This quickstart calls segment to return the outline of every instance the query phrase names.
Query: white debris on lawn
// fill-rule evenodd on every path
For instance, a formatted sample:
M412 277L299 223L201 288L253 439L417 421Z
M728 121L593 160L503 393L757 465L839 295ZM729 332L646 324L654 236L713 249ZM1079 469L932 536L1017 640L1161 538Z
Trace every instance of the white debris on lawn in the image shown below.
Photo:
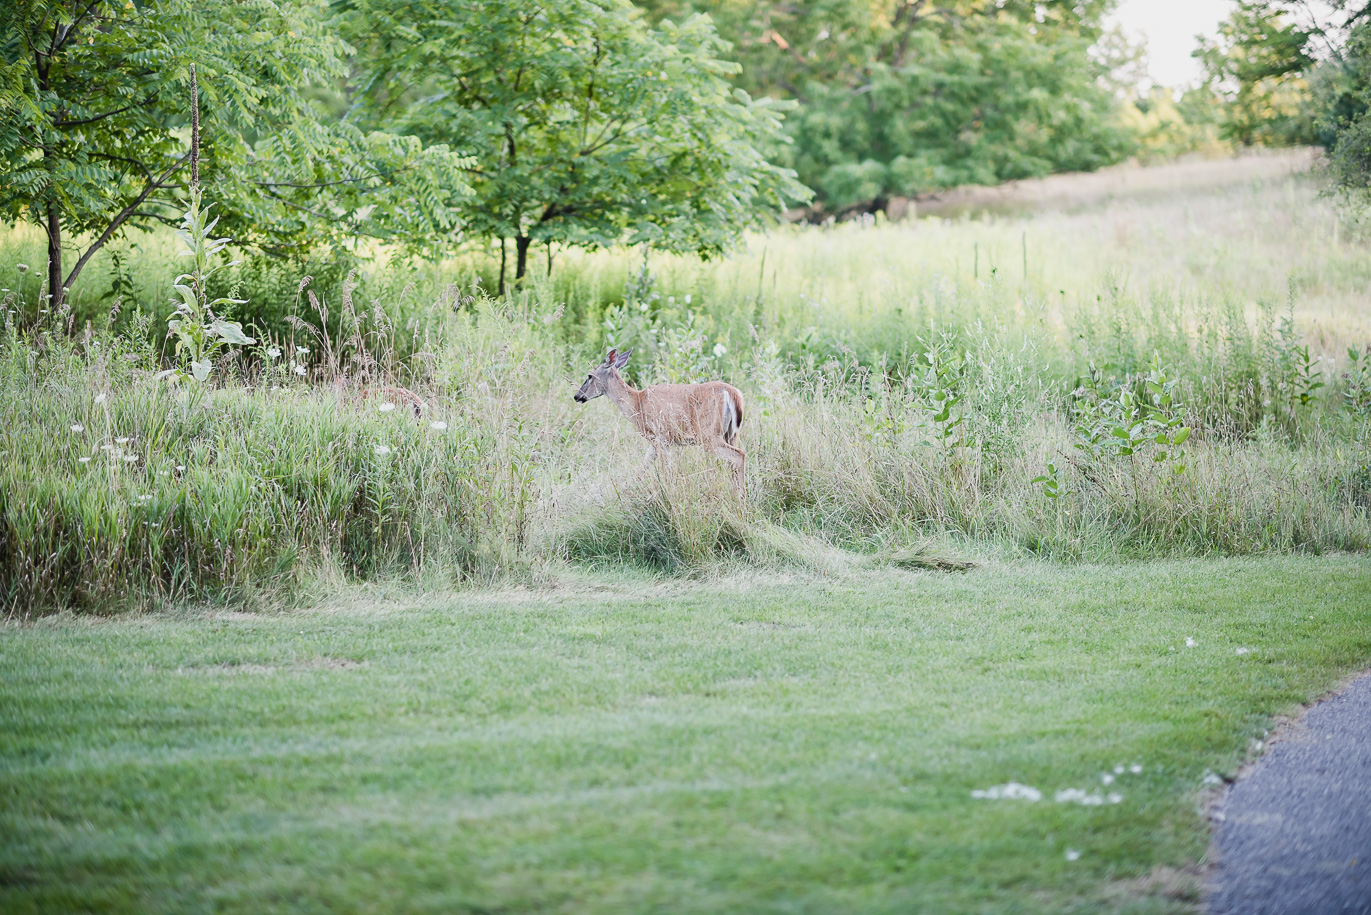
M1211 786L1222 784L1222 778L1216 774L1207 770L1201 780L1202 784Z
M1079 860L1082 854L1079 850L1067 848L1065 852L1065 857L1067 861L1074 861Z
M976 789L971 792L972 798L996 800L1000 799L1010 799L1025 800L1036 802L1042 799L1042 792L1035 788L1014 782L1010 782L1003 785L996 786L986 789Z
M1100 806L1106 804L1117 804L1122 802L1123 796L1115 791L1103 796L1098 790L1090 794L1081 789L1070 788L1057 791L1053 799L1059 803L1078 803L1085 806Z

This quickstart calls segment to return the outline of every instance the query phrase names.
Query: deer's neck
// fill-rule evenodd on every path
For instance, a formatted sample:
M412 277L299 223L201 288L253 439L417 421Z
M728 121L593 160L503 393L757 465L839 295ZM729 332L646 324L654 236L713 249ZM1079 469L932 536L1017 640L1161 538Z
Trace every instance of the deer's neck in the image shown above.
M632 387L616 372L610 374L606 386L606 395L635 426L641 432L643 427L642 420L641 400L643 392Z

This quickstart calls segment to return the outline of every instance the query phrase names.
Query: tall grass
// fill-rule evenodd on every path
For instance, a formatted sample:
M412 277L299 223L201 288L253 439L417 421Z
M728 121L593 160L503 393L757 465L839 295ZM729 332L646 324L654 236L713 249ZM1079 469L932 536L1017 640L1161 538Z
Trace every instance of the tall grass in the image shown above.
M43 312L25 286L10 294L0 338L0 402L10 419L0 436L0 600L11 615L201 599L247 602L286 595L311 578L404 579L429 584L535 577L562 563L631 564L674 575L738 563L820 567L944 554L1037 555L1067 560L1187 554L1359 550L1371 547L1371 474L1366 397L1345 348L1360 343L1368 321L1352 259L1366 257L1360 241L1327 250L1298 233L1235 252L1236 263L1172 274L1145 261L1187 241L1149 235L1188 208L1194 219L1254 219L1271 236L1322 224L1324 204L1301 178L1164 200L1026 220L789 230L755 241L751 252L717 264L616 253L562 255L552 278L532 279L513 300L495 303L480 293L481 258L451 264L411 284L397 266L382 278L291 280L286 318L227 366L213 389L173 388L151 378L160 366L153 315L129 309ZM648 466L645 446L607 403L575 404L569 395L605 343L636 347L632 374L639 383L727 377L749 398L742 439L749 456L748 497L736 500L715 461L687 450ZM1098 225L1126 218L1148 245L1133 250ZM1168 407L1154 406L1147 381L1165 377ZM1019 243L1018 277L995 246ZM1158 444L1155 435L1183 428L1188 440Z

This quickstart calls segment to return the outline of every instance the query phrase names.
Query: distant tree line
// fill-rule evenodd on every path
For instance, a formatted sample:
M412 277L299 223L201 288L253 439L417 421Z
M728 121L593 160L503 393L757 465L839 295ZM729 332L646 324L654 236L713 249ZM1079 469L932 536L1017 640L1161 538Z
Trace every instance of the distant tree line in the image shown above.
M1069 170L1090 170L1119 161L1133 152L1132 136L1118 116L1108 77L1117 62L1099 51L1108 0L811 0L639 0L651 18L707 12L742 64L740 83L750 94L797 100L799 107L786 126L792 143L775 151L779 160L793 167L828 211L877 208L892 196L912 196L960 184L987 184Z
M433 256L476 240L499 244L501 292L557 248L627 243L712 256L787 206L810 203L818 217L883 208L891 198L1107 165L1131 156L1168 156L1203 148L1319 143L1329 150L1332 173L1347 189L1371 188L1371 17L1366 0L1335 0L1319 21L1300 0L1239 0L1217 35L1196 49L1207 79L1191 91L1135 90L1138 50L1104 27L1111 0L623 0L5 0L0 12L0 220L35 222L47 236L49 288L59 297L100 247L132 229L176 224L187 193L189 65L198 65L204 126L203 177L224 231L237 241L284 257L381 241Z
M1371 32L1371 4L1364 0L1330 0L1318 6L1301 0L1239 0L1215 37L1202 43L1196 53L1208 77L1201 91L1210 98L1209 112L1221 138L1239 146L1319 145L1327 151L1329 173L1336 187L1363 199L1371 189Z

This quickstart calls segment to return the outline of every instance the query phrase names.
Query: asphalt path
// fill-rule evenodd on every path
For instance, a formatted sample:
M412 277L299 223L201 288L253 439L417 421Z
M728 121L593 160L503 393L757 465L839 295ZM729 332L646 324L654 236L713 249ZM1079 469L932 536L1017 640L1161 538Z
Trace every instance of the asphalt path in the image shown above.
M1338 915L1371 912L1371 677L1370 673L1355 680L1345 690L1311 708L1231 787L1215 816L1214 867L1205 894L1210 915Z

